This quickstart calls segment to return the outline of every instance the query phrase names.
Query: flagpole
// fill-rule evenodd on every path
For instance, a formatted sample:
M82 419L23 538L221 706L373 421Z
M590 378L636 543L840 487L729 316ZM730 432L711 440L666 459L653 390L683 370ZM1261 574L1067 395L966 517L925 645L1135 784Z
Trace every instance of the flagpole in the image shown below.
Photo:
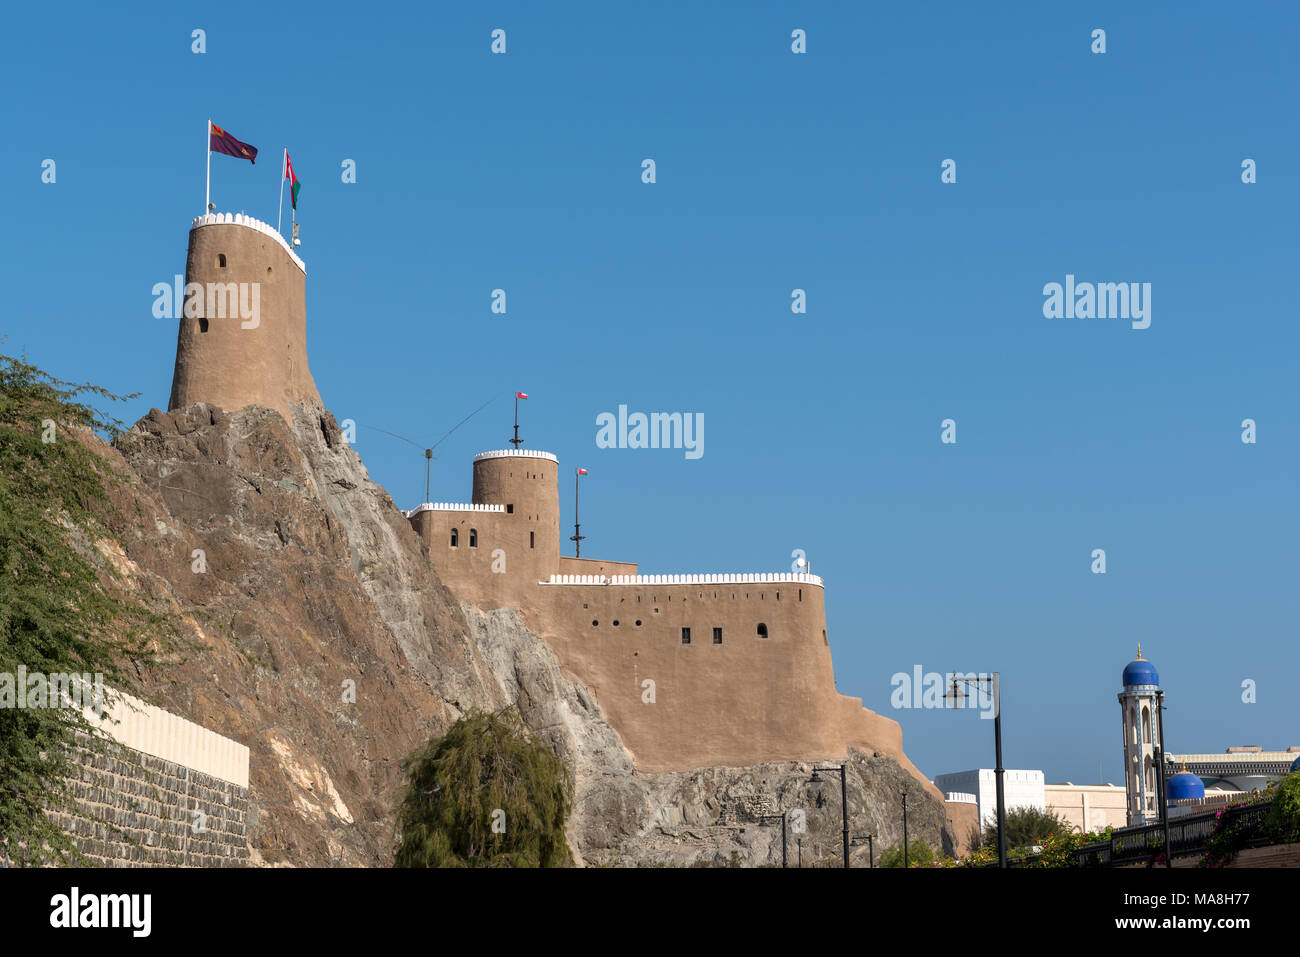
M277 233L281 233L283 194L283 186L287 173L287 147L286 145L282 159L282 171L280 179L279 198L279 208L277 216Z
M582 473L582 469L575 469L575 535L569 539L575 542L575 557L580 557L580 543L585 537L580 534L579 513L579 478Z
M207 178L205 193L205 200L204 215L208 213L211 207L210 198L210 151L211 129L211 120L207 120L207 127L205 139Z

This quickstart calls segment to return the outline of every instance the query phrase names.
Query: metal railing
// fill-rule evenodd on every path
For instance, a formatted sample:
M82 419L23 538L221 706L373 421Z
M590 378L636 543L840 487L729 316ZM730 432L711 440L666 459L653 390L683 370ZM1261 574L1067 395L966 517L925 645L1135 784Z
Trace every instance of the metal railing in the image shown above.
M1272 804L1271 800L1239 807L1234 807L1171 819L1168 826L1171 851L1175 857L1206 852L1208 839L1215 833L1220 814L1227 818L1223 827L1242 826L1249 832L1242 846L1251 847L1269 844L1271 840L1263 826ZM1148 861L1164 853L1163 824L1158 823L1116 830L1109 841L1080 846L1075 852L1079 865L1108 867Z

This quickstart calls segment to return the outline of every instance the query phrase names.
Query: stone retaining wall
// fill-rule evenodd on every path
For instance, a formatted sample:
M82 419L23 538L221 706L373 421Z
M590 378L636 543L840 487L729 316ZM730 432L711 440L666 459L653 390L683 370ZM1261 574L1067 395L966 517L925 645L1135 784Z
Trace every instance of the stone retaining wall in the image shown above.
M104 866L247 866L249 855L247 837L248 789L113 742L96 752L83 745L74 754L76 777L67 783L78 810L50 812L52 819L69 835L89 864Z

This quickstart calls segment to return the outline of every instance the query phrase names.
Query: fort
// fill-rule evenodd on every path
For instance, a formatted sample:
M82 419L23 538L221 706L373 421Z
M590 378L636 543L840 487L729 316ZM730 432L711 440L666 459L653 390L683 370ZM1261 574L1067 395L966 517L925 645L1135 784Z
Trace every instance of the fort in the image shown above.
M639 574L638 563L561 555L558 457L546 451L516 448L483 451L472 462L472 490L467 503L423 503L405 513L441 580L457 599L485 609L517 609L527 627L552 649L565 672L588 688L642 770L682 770L721 765L742 767L771 761L844 759L849 748L891 756L937 799L942 795L903 755L900 725L863 707L861 700L836 691L821 577L792 573ZM293 406L324 407L307 365L305 266L274 229L248 217L209 213L192 221L185 283L263 282L261 323L242 329L239 320L185 311L180 318L171 411L203 400L229 410L260 404L293 421Z

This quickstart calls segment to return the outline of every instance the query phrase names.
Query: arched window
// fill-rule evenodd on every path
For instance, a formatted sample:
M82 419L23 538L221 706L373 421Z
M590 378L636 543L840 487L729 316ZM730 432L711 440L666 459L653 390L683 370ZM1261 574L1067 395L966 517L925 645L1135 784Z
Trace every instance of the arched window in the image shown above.
M535 532L530 531L530 548L535 548Z
M478 544L476 529L471 528L469 531L469 547L476 548Z
M1151 743L1151 723L1149 709L1144 705L1141 712L1142 730L1142 742L1146 744Z
M458 529L452 528L450 532L450 547L454 548L458 546Z
M227 259L225 254L218 254L218 264L219 268L225 268L227 265Z
M768 630L765 623L759 623L757 626L757 636L760 638L765 639L769 637Z

